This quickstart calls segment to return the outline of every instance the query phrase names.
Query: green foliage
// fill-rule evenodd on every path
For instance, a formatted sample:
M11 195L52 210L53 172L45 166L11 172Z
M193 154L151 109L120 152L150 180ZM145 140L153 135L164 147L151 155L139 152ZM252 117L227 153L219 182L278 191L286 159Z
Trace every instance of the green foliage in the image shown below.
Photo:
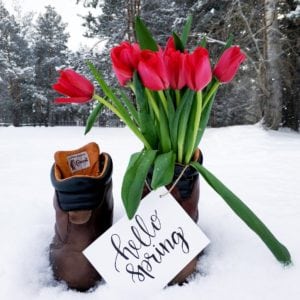
M91 114L89 116L87 120L85 131L85 135L90 131L99 115L100 115L101 111L103 108L104 107L102 103L97 103Z
M278 261L279 261L285 265L291 264L291 257L289 252L285 246L279 242L276 238L265 225L244 203L231 191L218 179L210 172L204 167L200 164L196 162L191 162L190 165L196 169L203 177L207 182L225 201L229 206L248 226L251 229L257 234L271 251Z
M133 79L133 83L138 111L138 115L139 125L141 132L145 137L150 144L152 148L152 149L156 149L158 144L158 142L156 133L155 124L152 122L148 122L152 119L151 117L147 98L144 91L144 87L142 85L138 76L137 72L135 72L134 75Z
M123 179L122 188L121 193L123 202L128 218L132 219L140 203L143 191L146 178L149 170L153 164L157 154L157 150L144 150L140 152L133 154L130 159L129 164Z
M175 163L176 155L172 152L174 151L169 151L171 152L161 154L156 157L154 164L153 176L152 178L151 187L154 189L170 184L173 178L174 174Z
M192 16L190 16L188 17L183 29L181 37L181 40L184 48L186 47L187 41L191 30L192 22Z
M148 49L154 51L158 51L158 47L150 32L143 22L139 17L136 17L135 23L135 27L136 37L141 49Z
M178 35L174 32L173 31L173 35L175 46L176 49L182 52L184 52L184 50L185 48L183 43Z

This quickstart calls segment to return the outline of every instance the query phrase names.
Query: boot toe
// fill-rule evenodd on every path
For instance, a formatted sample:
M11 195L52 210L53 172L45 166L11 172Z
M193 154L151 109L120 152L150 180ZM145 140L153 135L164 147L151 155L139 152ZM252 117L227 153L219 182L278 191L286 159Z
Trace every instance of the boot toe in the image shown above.
M67 286L72 289L75 289L79 291L85 291L89 289L94 286L97 282L101 280L101 276L99 274L81 252L75 252L68 251L67 253L58 249L50 249L50 259L55 279L57 280L66 282Z

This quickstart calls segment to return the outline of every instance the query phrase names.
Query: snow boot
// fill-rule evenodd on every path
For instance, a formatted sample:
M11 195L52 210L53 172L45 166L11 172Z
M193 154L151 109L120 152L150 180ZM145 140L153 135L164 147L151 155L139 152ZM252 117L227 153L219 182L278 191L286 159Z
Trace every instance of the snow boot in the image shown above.
M72 151L59 151L54 154L55 161L51 170L51 180L55 190L54 199L54 206L56 213L55 235L50 246L50 261L55 279L66 282L69 288L81 291L85 291L94 286L102 278L83 254L82 251L94 241L112 225L113 211L112 180L112 169L113 167L111 157L106 153L100 153L97 143L91 143L79 149Z
M192 219L196 224L198 220L198 205L200 192L199 175L197 171L193 168L189 166L184 172L185 165L177 164L176 163L172 183L165 187L170 191L172 195L181 206ZM196 257L181 271L175 277L168 285L178 284L182 284L186 282L186 278L190 275L196 270L196 266L198 257ZM152 177L152 172L150 171L147 177L147 183L144 187L143 196L144 198L150 191L149 189ZM194 155L193 160L198 162L202 164L203 159L201 151L197 149Z

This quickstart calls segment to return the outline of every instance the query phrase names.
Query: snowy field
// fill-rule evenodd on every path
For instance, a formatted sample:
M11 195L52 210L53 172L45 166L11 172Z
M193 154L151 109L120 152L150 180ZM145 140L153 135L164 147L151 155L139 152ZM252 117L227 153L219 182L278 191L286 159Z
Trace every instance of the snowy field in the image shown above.
M239 126L216 129L208 129L202 141L201 148L204 154L204 165L218 177L239 196L258 215L281 242L287 246L291 253L293 261L293 266L285 268L280 265L265 246L233 213L219 196L202 180L199 207L199 225L212 241L198 264L198 270L189 283L181 287L175 286L167 288L151 299L217 300L221 299L240 300L279 300L283 299L300 300L300 135L289 131L265 131L258 125L254 126ZM110 153L114 162L114 173L115 221L125 214L120 197L120 189L123 175L131 153L140 150L141 145L127 129L112 129L94 128L88 136L83 136L83 128L62 127L50 128L0 128L0 295L0 299L9 300L43 299L47 300L92 299L126 299L103 282L94 290L85 294L67 290L65 285L54 283L48 261L48 246L52 238L54 222L54 210L51 205L53 192L49 175L55 151L77 148L91 141L98 142L101 150Z

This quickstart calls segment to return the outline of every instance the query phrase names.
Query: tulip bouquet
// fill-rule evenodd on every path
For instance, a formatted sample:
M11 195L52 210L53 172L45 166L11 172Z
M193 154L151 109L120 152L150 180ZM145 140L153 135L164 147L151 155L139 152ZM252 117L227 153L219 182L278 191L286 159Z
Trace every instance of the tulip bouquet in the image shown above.
M287 264L291 262L289 252L247 206L219 180L203 166L192 159L206 128L216 93L221 84L227 83L233 79L240 65L245 59L245 55L238 46L231 46L231 41L227 42L223 52L216 65L212 68L210 62L209 53L205 46L205 39L194 51L188 51L186 47L192 19L188 19L180 36L175 33L170 37L163 48L157 45L151 34L140 18L136 18L136 35L138 43L123 42L111 50L111 57L113 69L121 86L129 88L134 93L135 105L124 92L111 89L93 64L88 63L90 70L102 89L104 96L96 95L94 85L83 76L70 69L60 71L61 75L58 82L52 86L56 91L69 97L55 99L55 103L83 103L95 99L96 105L87 122L86 133L91 129L96 119L104 106L111 110L124 122L143 144L145 148L131 156L122 184L122 198L128 217L133 217L139 205L147 175L151 167L153 173L151 187L153 189L170 184L173 178L175 164L191 166L199 172L213 189L219 194L239 217L257 234L269 248L280 262Z

